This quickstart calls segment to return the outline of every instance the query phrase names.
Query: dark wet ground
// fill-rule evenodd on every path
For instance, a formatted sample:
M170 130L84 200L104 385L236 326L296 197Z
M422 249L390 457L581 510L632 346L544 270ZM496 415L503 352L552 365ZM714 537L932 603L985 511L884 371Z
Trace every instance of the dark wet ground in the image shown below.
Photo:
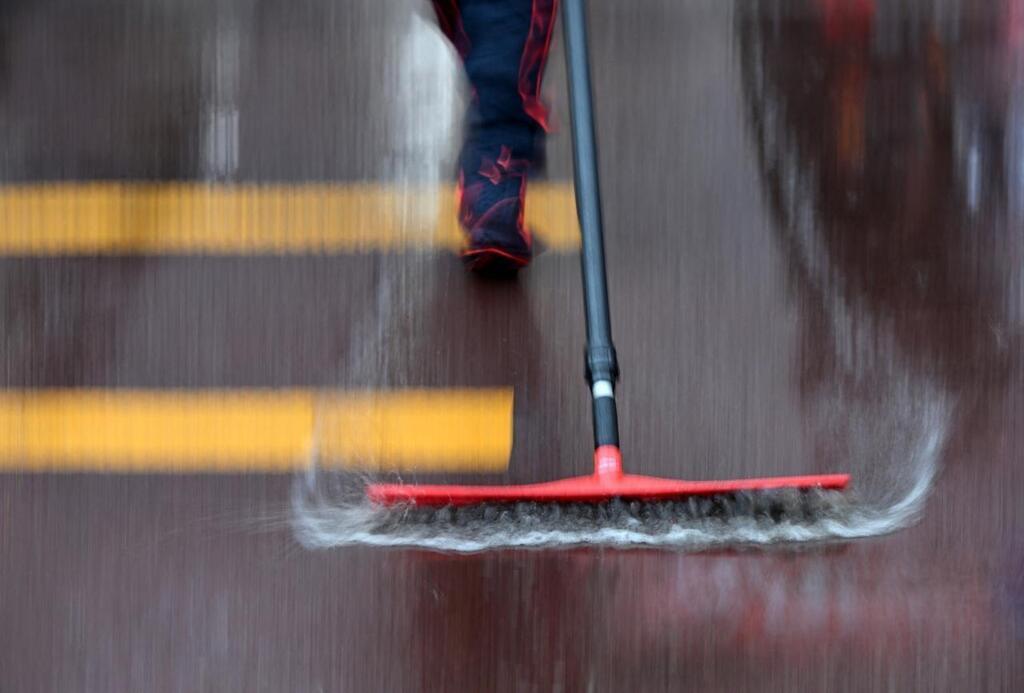
M638 471L695 478L850 471L859 502L902 525L920 510L921 522L877 538L796 550L502 552L469 556L367 548L306 549L293 536L290 476L3 475L0 482L0 691L795 690L1018 690L1024 680L1023 330L1024 318L1024 3L915 2L912 10L881 2L591 2L593 58L616 335L624 372L621 394L625 459ZM8 182L99 179L430 182L445 179L451 166L462 90L424 8L408 2L114 2L53 0L0 5L0 174ZM521 482L586 472L590 427L580 365L582 329L577 259L552 253L539 258L517 286L477 285L444 253L330 257L10 258L0 260L3 385L153 387L515 385L517 440L507 479ZM560 51L556 45L547 84L562 126L549 145L549 178L567 179L570 171Z

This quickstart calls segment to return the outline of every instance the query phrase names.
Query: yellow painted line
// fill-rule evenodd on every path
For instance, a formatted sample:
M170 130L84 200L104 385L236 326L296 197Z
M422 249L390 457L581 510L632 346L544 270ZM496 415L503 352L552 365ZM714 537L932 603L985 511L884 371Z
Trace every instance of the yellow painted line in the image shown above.
M462 243L455 216L453 189L449 187L370 184L214 185L190 183L74 183L0 186L0 255L206 254L255 254L384 252L414 249L457 249ZM526 222L553 252L572 252L580 246L572 185L559 183L532 183L526 202Z
M507 466L512 444L513 395L511 389L456 389L371 391L256 390L8 390L0 391L0 471L208 472L281 472L304 468L315 458L320 465L346 468L431 471L503 471Z

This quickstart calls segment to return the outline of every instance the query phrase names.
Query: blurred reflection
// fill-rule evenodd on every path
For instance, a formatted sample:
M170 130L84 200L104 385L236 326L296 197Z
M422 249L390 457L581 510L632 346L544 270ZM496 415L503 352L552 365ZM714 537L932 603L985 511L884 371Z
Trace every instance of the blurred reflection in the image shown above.
M963 10L950 3L905 7L862 0L808 0L784 18L744 4L737 22L744 85L768 198L799 297L804 337L801 356L802 390L813 408L822 389L885 412L884 400L903 384L914 401L944 396L960 407L957 426L963 427L990 399L979 389L982 366L991 385L1003 382L1019 349L1022 216L1018 197L1024 178L1020 160L1022 82L1019 47L1005 21L1022 3L1008 0L988 10Z
M205 180L229 179L238 170L239 156L239 131L241 86L243 65L251 61L248 44L255 31L255 2L251 0L235 0L230 6L215 4L211 7L212 17L203 26L202 62L204 67L201 78L200 151L200 174Z
M897 562L895 552L854 552L841 557L836 551L823 551L808 555L727 553L664 559L651 554L635 558L639 568L623 572L615 591L619 619L634 618L643 624L643 637L633 642L632 658L657 660L666 646L684 649L708 636L698 630L702 624L714 624L714 648L728 653L743 649L762 655L773 652L796 658L813 657L825 643L837 650L831 664L842 667L849 657L859 658L886 643L894 644L891 654L900 657L898 643L915 636L955 632L960 639L981 638L992 629L991 590L978 574L961 576L935 584L918 582L900 571L886 568ZM647 594L659 594L658 600L636 598ZM840 643L845 654L838 653Z
M411 14L397 43L394 69L396 84L394 92L403 96L387 101L393 111L392 146L387 156L389 166L388 177L400 181L437 183L447 181L459 133L459 119L465 106L458 57L439 29L426 3ZM421 211L424 220L437 219L437 207Z

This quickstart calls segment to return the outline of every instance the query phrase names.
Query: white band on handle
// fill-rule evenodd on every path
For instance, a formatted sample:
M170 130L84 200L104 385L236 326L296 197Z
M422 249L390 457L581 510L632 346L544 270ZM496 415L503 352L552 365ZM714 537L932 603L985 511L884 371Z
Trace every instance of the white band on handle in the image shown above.
M592 388L593 397L596 399L603 397L614 398L614 390L612 382L605 380L600 380L593 383Z

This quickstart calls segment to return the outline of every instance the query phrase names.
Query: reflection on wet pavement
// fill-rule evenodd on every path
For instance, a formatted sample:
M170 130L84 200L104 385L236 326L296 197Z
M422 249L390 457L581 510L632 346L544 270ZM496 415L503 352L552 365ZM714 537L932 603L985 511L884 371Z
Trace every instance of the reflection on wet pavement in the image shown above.
M17 449L18 426L4 428L0 505L0 690L876 690L1016 690L1024 676L1024 544L1021 334L1024 323L1024 2L945 0L907 4L862 0L622 3L593 0L590 13L614 318L623 368L623 436L628 465L640 473L697 478L850 471L858 510L881 522L873 538L818 546L671 551L507 551L465 556L363 547L309 549L296 541L291 474L215 474L195 459L190 473L33 474ZM0 5L0 253L0 351L9 412L46 390L260 391L271 400L287 391L513 389L514 442L507 471L478 478L524 483L586 471L590 426L580 361L582 338L578 268L572 243L554 244L514 286L482 285L465 277L439 232L466 93L455 59L421 3L241 0L218 3L59 1ZM372 234L374 225L412 241L319 253L316 246L254 249L248 232L271 214L245 194L280 194L279 228ZM251 224L215 206L173 228L231 235L230 251L168 251L160 225L181 216L184 189L244 196ZM570 170L561 51L556 44L545 86L557 115L544 184L565 192ZM49 187L150 183L160 204L124 202L90 218ZM339 213L320 226L286 204L351 194L358 223ZM116 235L121 247L77 252L52 228L64 223ZM408 202L400 213L377 214L365 191ZM537 216L541 225L564 226L562 212ZM14 234L37 244L19 251Z

